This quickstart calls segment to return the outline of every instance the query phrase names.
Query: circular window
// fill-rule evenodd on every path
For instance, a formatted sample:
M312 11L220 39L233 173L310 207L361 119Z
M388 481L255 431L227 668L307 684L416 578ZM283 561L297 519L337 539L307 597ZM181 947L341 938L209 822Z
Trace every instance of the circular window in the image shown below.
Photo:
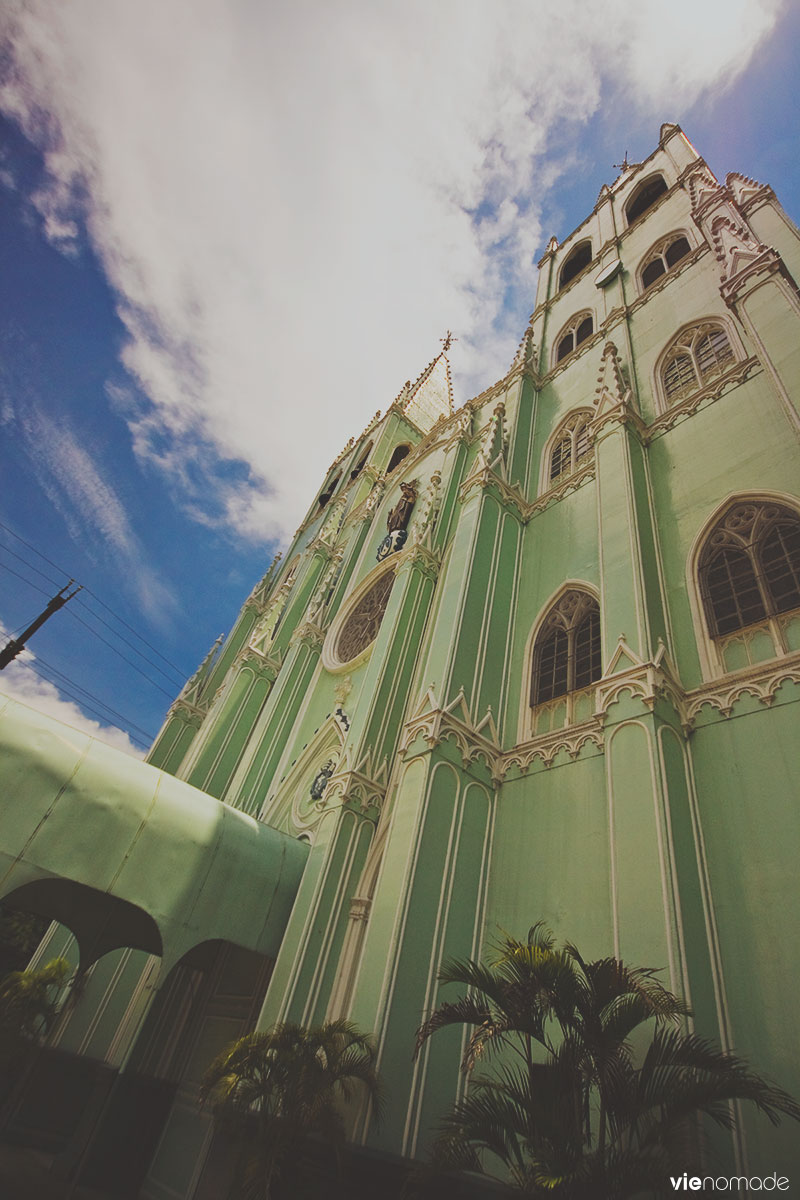
M360 598L344 619L335 640L333 651L333 656L339 665L349 664L367 650L377 636L395 579L394 570L388 570L383 572Z

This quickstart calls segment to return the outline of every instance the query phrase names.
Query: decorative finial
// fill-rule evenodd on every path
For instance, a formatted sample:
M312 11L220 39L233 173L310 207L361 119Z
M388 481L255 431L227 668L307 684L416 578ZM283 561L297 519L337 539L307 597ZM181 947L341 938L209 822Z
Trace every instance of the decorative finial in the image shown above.
M446 353L450 348L451 344L455 341L459 340L448 330L444 339L439 339L443 344L443 349L442 353Z
M619 170L624 171L628 170L631 165L628 159L627 148L624 157L623 162L619 164L612 164L613 168Z

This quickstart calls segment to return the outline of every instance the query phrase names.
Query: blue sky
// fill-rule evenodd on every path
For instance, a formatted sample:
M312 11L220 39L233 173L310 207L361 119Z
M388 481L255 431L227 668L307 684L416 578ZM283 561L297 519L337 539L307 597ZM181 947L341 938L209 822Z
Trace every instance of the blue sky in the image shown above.
M121 0L8 0L0 17L0 201L3 235L0 247L0 620L8 632L23 626L70 575L86 589L33 639L27 662L5 670L0 686L125 746L146 743L160 725L166 706L300 521L333 457L435 354L446 328L459 336L450 355L459 403L505 373L532 308L537 262L551 233L563 238L584 218L625 152L635 161L654 149L662 121L677 121L720 178L733 169L772 184L793 220L800 219L797 95L800 7L777 0L607 0L367 3L264 5L251 0L143 0L135 6Z

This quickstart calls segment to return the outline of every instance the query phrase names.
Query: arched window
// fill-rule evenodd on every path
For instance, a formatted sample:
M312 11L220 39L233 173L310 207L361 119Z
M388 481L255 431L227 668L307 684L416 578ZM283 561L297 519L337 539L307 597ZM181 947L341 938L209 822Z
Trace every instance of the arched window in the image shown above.
M672 343L662 361L660 372L665 400L671 405L693 394L709 381L723 372L737 360L726 331L720 322L710 322L695 325L681 332Z
M638 186L625 207L625 214L628 225L632 224L653 206L656 202L668 189L663 176L654 174Z
M691 246L685 235L672 233L666 238L661 240L646 256L640 269L641 291L647 290L660 278L666 274L691 252Z
M366 464L373 445L371 440L364 448L356 464L349 475L351 481L358 477Z
M559 289L563 288L574 278L584 270L592 260L592 250L591 241L585 240L578 243L569 254L562 266L559 278Z
M720 638L759 623L770 622L773 637L777 638L776 653L780 652L782 631L775 618L800 608L800 519L796 513L779 504L746 502L732 506L714 528L706 540L699 563L700 587L711 637Z
M591 313L583 312L572 318L566 327L562 330L557 339L553 366L559 363L576 349L583 342L593 334L593 318Z
M391 473L410 452L411 447L407 444L399 444L394 449L387 468L387 474Z
M341 478L341 471L333 479L330 483L326 485L319 498L319 510L321 511L328 503L335 491Z
M589 426L593 416L590 410L579 410L569 415L556 432L548 458L548 485L555 485L559 480L571 475L593 455L593 444L590 437Z
M589 686L601 677L600 615L597 601L586 592L571 588L564 593L549 612L540 629L534 645L531 690L531 706L534 707Z

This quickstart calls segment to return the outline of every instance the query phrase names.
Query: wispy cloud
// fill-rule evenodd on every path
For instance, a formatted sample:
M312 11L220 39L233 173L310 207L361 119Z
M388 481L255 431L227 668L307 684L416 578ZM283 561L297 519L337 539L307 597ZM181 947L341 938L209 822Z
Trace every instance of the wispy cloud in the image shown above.
M447 326L460 335L454 362L463 398L494 380L507 366L521 332L519 315L533 300L533 251L542 244L541 201L565 160L549 131L579 126L623 80L631 107L653 112L654 127L741 68L776 16L781 0L732 0L724 5L656 0L459 3L302 2L269 7L245 1L74 0L68 5L10 0L4 21L14 66L0 92L0 103L47 152L48 184L35 199L50 238L68 246L77 218L85 219L129 334L121 360L147 400L126 416L140 459L170 473L181 499L201 520L226 522L253 538L290 533L334 452L432 356ZM112 529L116 518L94 482L89 495ZM224 465L234 459L247 467L232 474Z
M122 729L88 718L76 703L62 695L56 686L36 673L42 664L37 667L37 656L27 648L6 667L0 676L0 692L28 705L114 747L139 758L143 757L143 753ZM10 634L6 627L0 620L0 645L5 645Z
M23 337L4 331L3 346L5 363L0 364L0 423L17 431L43 492L64 520L70 532L92 559L102 547L102 556L115 566L118 577L142 611L158 626L169 622L177 605L172 591L150 564L143 545L109 475L87 440L78 438L65 412L56 418L46 412L40 393L40 368L34 350Z

